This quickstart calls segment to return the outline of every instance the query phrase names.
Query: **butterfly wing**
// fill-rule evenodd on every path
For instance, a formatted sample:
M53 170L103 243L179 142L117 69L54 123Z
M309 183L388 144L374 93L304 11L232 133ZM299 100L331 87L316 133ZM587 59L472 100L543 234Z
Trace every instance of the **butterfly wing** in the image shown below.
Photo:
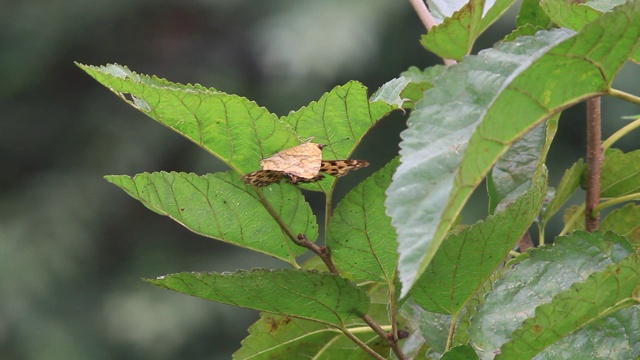
M320 171L325 173L336 177L340 177L345 175L351 170L356 170L365 167L369 165L368 161L364 160L357 160L349 159L345 160L322 160Z
M240 178L247 184L256 187L264 187L276 182L278 182L284 177L283 173L279 171L269 170L258 170L245 175Z

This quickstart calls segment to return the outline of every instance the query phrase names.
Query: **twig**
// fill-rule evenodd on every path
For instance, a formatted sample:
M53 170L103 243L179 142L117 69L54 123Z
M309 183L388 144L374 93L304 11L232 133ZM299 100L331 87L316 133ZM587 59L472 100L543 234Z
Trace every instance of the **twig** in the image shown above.
M587 100L587 163L588 167L587 190L585 216L585 227L588 232L593 232L599 228L600 214L593 211L600 201L600 183L602 160L601 129L601 98L597 97Z
M342 330L343 334L349 338L357 344L363 349L370 354L375 358L381 360L386 360L386 358L382 356L363 342L356 336L347 329L345 328L340 329Z
M321 247L310 241L308 239L305 234L298 234L294 242L298 245L306 248L313 252L320 257L327 267L330 272L335 275L340 275L332 260L330 255L325 247Z
M423 24L427 30L428 33L431 29L431 28L437 25L435 21L425 3L424 0L409 0L420 19ZM443 59L446 66L456 65L457 61L450 59Z

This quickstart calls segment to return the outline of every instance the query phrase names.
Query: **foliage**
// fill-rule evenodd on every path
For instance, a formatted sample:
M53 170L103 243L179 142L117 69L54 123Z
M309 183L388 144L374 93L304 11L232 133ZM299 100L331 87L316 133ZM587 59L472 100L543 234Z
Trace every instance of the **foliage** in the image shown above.
M619 70L629 60L639 60L640 21L640 2L634 1L613 8L555 0L523 1L518 18L519 29L493 48L469 55L478 36L513 4L499 0L488 10L482 1L470 1L422 38L424 47L444 57L461 60L456 66L409 70L367 98L367 88L355 81L338 86L307 106L280 118L246 98L197 85L184 85L136 73L121 65L78 66L135 108L195 143L230 166L228 172L204 175L165 172L106 177L155 212L168 216L194 232L277 258L291 266L285 270L239 270L232 273L179 273L146 280L152 284L205 299L260 310L263 316L252 328L235 358L269 359L292 355L320 358L425 357L501 359L606 357L637 358L640 328L636 318L640 276L638 252L638 210L632 203L614 209L601 224L606 233L577 231L557 238L554 243L518 255L513 249L535 224L543 246L546 225L576 191L586 167L581 159L568 169L555 191L547 187L546 159L562 110L595 96L608 95L635 102L639 99L610 87ZM309 140L326 145L323 159L348 159L369 130L385 115L399 108L412 109L400 146L400 155L351 190L335 208L332 200L337 178L327 176L321 181L296 186L285 181L256 189L240 181L242 175L259 169L260 160ZM640 197L636 150L627 154L609 148L603 168L601 196L608 198L597 211ZM470 195L486 177L491 215L473 225L456 227ZM325 194L323 232L300 188ZM585 207L577 207L565 215L567 229L580 229ZM307 263L299 263L299 256L308 249L317 256ZM315 245L320 233L326 234L325 246Z

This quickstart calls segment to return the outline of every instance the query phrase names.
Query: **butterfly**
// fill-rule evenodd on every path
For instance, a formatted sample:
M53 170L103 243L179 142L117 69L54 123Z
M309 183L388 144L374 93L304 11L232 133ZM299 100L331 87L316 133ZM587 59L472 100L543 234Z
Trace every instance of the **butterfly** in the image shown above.
M322 160L322 150L326 145L309 142L290 148L284 150L268 158L261 160L261 170L252 172L241 177L245 183L256 187L263 187L282 180L284 178L290 183L294 184L315 182L324 178L324 173L337 177L344 176L351 170L355 170L369 165L368 161L364 160Z

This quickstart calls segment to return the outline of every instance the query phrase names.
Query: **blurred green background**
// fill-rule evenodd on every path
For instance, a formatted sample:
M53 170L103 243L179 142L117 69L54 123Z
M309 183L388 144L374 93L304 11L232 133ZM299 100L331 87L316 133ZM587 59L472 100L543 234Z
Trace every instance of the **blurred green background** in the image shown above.
M260 267L283 267L276 260L192 234L167 218L153 213L101 178L108 174L130 174L166 170L206 173L226 170L225 166L193 144L129 107L74 65L74 61L94 65L118 62L137 72L157 75L175 82L196 83L248 97L281 116L316 99L334 86L356 79L368 86L371 92L412 65L424 67L442 62L419 46L418 39L424 31L408 2L395 0L323 1L280 0L276 1L208 0L190 1L4 0L0 8L0 105L2 163L0 197L0 359L229 359L247 333L247 329L258 317L257 312L209 302L159 289L139 279L182 271L230 271ZM406 117L399 112L385 119L368 135L355 157L367 158L373 165L352 175L338 187L338 196L395 156ZM552 152L552 184L581 155L584 135L581 121L563 121L558 141ZM606 135L623 125L619 116L639 111L625 104L605 101ZM513 29L514 11L484 35L477 48L486 48ZM626 67L623 90L638 92L638 68ZM637 138L625 139L627 148L635 147ZM323 199L316 194L309 199L315 205ZM480 217L485 216L483 205L476 205ZM582 117L582 106L573 113Z

